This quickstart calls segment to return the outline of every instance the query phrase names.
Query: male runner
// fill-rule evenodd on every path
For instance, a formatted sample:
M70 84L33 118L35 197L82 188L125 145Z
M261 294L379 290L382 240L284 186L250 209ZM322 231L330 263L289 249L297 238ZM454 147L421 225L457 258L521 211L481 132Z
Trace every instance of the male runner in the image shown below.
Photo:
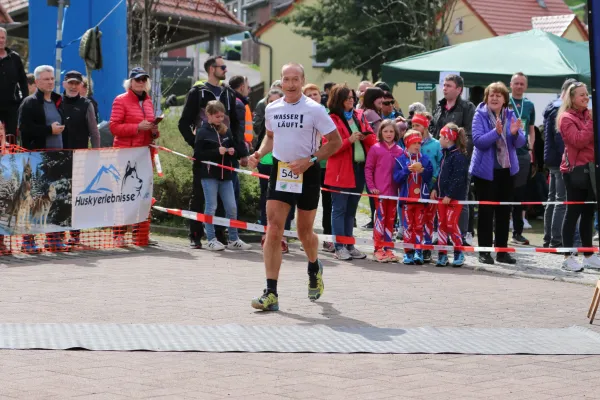
M303 95L302 88L305 84L304 68L300 64L290 63L283 66L281 73L282 87L285 96L267 106L265 115L266 135L259 150L249 157L249 166L255 169L261 157L272 151L273 159L273 168L270 177L267 198L267 214L268 228L263 251L266 271L267 285L262 296L253 300L251 304L253 308L269 311L279 310L277 287L277 281L282 260L281 245L285 222L292 205L296 205L298 210L297 227L298 235L308 259L308 298L312 301L316 300L322 295L324 288L322 276L323 267L318 258L318 236L312 231L320 194L320 170L319 161L326 159L337 151L341 146L342 142L334 124L323 106ZM320 140L318 131L327 138L327 142L319 149Z

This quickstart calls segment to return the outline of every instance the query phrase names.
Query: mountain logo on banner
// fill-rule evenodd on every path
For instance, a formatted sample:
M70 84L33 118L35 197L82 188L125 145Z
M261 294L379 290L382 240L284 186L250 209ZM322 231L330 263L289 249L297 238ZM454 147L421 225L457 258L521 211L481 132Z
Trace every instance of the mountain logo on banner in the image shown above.
M112 193L112 190L108 188L107 179L109 182L112 178L117 184L121 179L121 175L115 166L111 164L108 167L103 165L89 184L85 189L85 190L79 193L80 195L85 194L91 194Z

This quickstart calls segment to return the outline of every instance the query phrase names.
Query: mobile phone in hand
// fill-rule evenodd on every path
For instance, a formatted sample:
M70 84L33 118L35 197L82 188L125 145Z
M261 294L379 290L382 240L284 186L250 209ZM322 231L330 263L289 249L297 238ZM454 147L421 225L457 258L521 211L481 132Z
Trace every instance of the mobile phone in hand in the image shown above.
M154 125L158 125L164 118L164 114L163 114L160 116L155 118L155 120L153 122Z

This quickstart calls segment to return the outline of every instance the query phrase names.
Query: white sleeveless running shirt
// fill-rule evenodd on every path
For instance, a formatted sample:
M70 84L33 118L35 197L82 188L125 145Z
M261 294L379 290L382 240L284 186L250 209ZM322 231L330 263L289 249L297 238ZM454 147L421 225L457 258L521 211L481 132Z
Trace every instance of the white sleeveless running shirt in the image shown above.
M291 162L301 158L309 157L319 149L320 143L320 132L326 136L337 128L322 105L303 95L297 103L287 103L282 97L266 107L265 118L266 129L273 132L273 156L280 161Z

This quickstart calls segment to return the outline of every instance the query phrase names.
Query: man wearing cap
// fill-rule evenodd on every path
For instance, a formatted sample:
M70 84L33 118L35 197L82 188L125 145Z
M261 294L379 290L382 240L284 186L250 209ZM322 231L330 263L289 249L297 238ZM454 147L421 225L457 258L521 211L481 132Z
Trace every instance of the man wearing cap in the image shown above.
M98 128L96 124L95 110L93 105L90 100L80 95L80 91L83 81L83 77L81 73L77 71L70 71L65 74L63 85L65 90L63 96L63 110L67 134L63 136L64 147L71 149L88 149L90 140L93 148L100 148L100 136Z
M94 106L89 99L80 96L80 92L83 80L82 74L77 71L70 71L65 74L63 85L64 90L62 103L67 135L63 135L63 144L65 148L72 149L88 149L90 140L93 148L100 148L100 136L96 121ZM72 230L70 233L69 245L77 245L80 243L80 230Z

